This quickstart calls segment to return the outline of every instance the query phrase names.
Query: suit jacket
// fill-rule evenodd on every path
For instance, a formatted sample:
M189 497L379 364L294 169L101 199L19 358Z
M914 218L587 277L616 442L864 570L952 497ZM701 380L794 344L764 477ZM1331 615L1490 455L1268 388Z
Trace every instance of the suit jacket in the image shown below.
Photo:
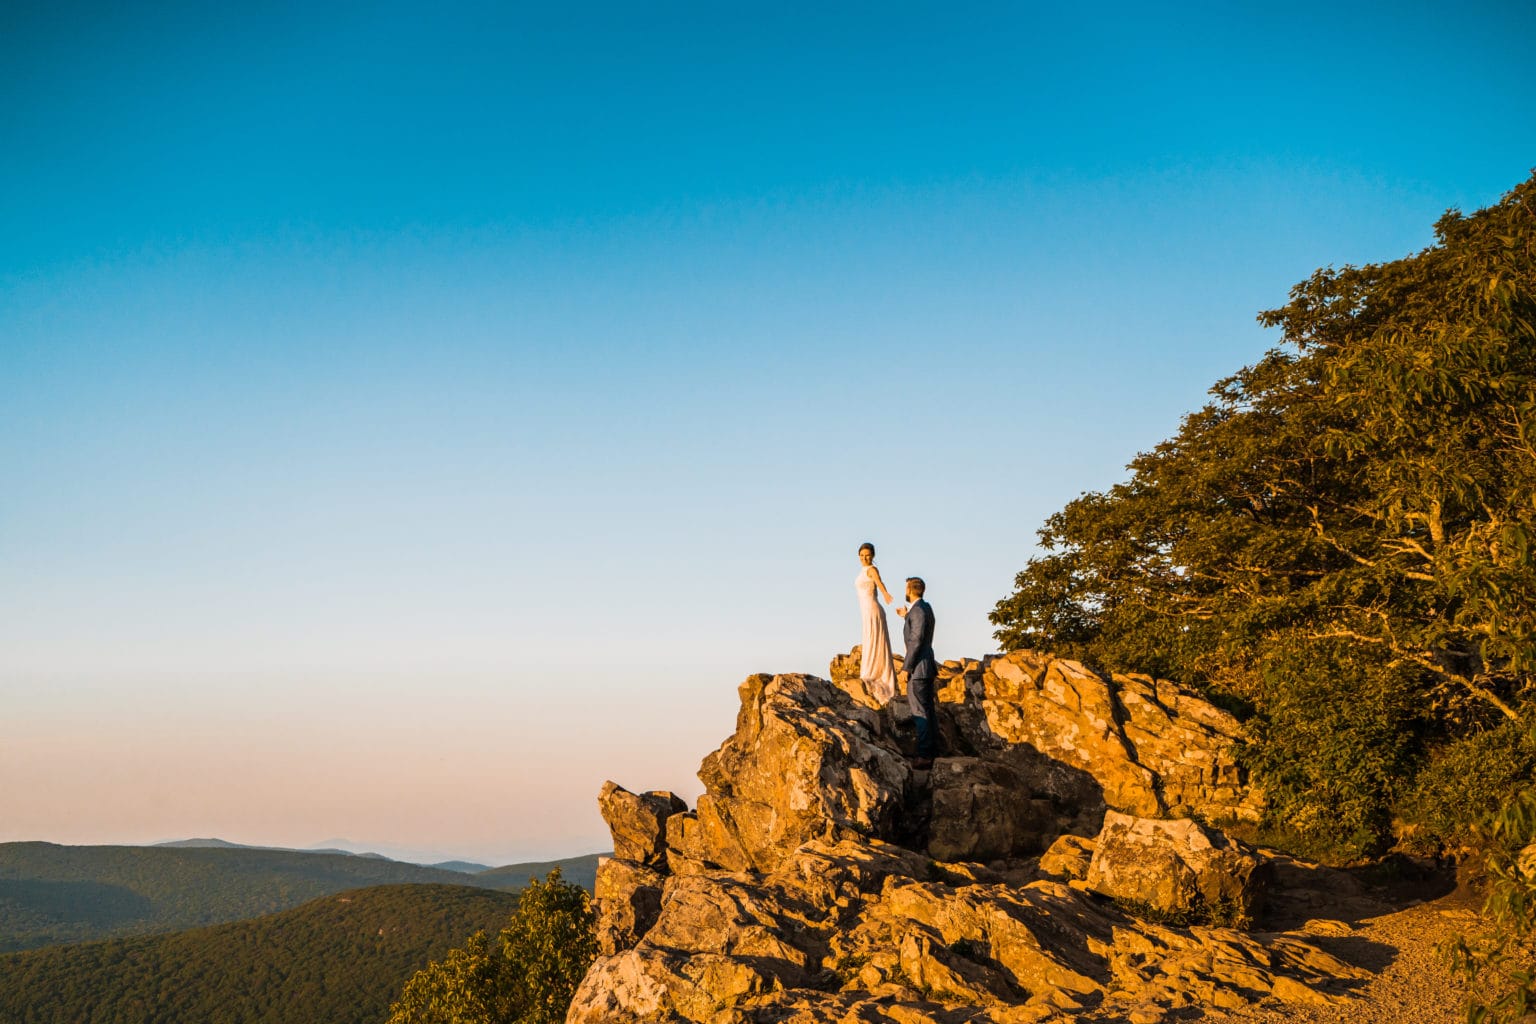
M910 679L937 677L937 666L932 645L935 621L931 606L924 600L920 599L912 604L905 617L904 636L906 650L903 667Z

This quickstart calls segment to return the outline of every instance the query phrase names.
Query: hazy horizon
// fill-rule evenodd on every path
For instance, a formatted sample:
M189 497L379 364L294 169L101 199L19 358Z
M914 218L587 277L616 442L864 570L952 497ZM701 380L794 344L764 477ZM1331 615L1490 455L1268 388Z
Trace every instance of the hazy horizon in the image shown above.
M329 852L341 851L357 855L378 855L393 860L426 866L456 862L479 863L488 869L529 862L525 859L496 857L490 860L468 857L448 851L406 846L389 841L359 841L338 836L299 846L279 846L254 840L238 841L219 836L185 836L147 843L55 844L60 845L88 845L152 847L184 847L193 843L227 843L234 846L295 852ZM600 850L586 850L564 853L534 861L563 860L611 853L611 843Z
M1016 4L748 11L701 5L329 10L282 5L258 12L56 4L13 12L0 45L0 754L0 840L144 844L175 835L294 847L327 835L365 835L487 863L544 860L608 848L595 797L603 781L697 797L697 764L732 731L738 682L754 671L815 671L857 642L856 547L873 540L887 578L926 577L943 659L994 650L987 613L1031 554L1042 521L1075 495L1121 481L1127 461L1170 435L1213 385L1278 342L1253 319L1320 266L1390 260L1428 246L1443 211L1486 206L1530 173L1533 9L1478 2L1453 8L1320 4L1253 13L1209 3L1173 11L1118 4L1086 15Z

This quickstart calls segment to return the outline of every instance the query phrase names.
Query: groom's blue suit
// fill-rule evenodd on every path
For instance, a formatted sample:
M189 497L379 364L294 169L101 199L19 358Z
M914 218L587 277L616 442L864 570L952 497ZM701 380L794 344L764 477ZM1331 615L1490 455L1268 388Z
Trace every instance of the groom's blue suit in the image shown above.
M917 754L919 758L932 759L935 750L936 714L935 687L937 667L932 645L934 633L934 616L931 606L920 598L911 605L905 616L904 637L906 650L903 667L908 676L907 686L909 702L914 717L918 735Z

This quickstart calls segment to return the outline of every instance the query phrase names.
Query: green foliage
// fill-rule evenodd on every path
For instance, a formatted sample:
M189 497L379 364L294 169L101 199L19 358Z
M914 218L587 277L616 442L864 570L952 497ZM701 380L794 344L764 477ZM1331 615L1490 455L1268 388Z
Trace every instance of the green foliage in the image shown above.
M1169 927L1182 928L1198 925L1243 929L1251 927L1253 922L1240 901L1234 898L1224 898L1209 902L1198 893L1190 905L1175 909L1165 908L1144 901L1122 898L1112 900L1114 906L1122 913L1140 920Z
M590 889L598 854L547 863L513 865L472 874L423 867L375 857L237 847L80 847L27 842L0 844L0 952L130 935L174 931L250 918L291 908L320 896L363 886L405 883L429 883L513 890L557 867L571 867L573 878Z
M1204 907L1204 922L1212 926L1246 930L1253 926L1253 920L1241 901L1235 898L1223 897L1206 903Z
M824 968L823 980L840 988L846 987L856 981L870 958L868 952L857 952L843 951L837 955L830 965Z
M1428 850L1446 845L1458 848L1475 847L1479 838L1471 823L1492 820L1536 774L1536 730L1515 722L1504 721L1494 727L1448 742L1431 751L1400 811L1411 844Z
M384 1017L391 999L406 978L468 932L505 919L518 899L514 894L465 886L402 885L359 889L327 896L274 915L167 935L134 937L0 955L0 1019L9 1024L79 1024L90 1021L130 1024L182 1021L214 1024L373 1024Z
M1471 993L1466 1010L1467 1024L1524 1024L1536 1010L1536 788L1527 788L1494 817L1486 835L1488 888L1484 909L1490 932L1483 938L1461 937L1447 948L1454 971L1461 975Z
M476 931L463 946L451 949L443 959L432 963L412 976L390 1008L389 1024L440 1022L444 1024L497 1024L515 1019L509 964L492 946L484 931Z
M1449 212L1436 226L1438 244L1394 263L1321 270L1291 290L1290 303L1259 318L1283 331L1283 345L1214 387L1211 404L1185 418L1177 435L1134 459L1127 482L1078 498L1050 518L1040 533L1042 548L991 615L1003 646L1049 649L1102 667L1174 677L1252 709L1255 738L1247 759L1273 798L1270 828L1346 857L1379 848L1394 816L1423 793L1414 776L1443 753L1506 722L1527 722L1536 703L1536 573L1529 556L1536 537L1536 181L1533 176L1491 207L1468 217ZM1431 826L1446 838L1463 833L1489 795L1485 790L1458 814L1446 803Z
M578 985L596 956L595 919L589 894L581 887L563 882L557 867L543 883L533 879L522 892L517 911L494 943L482 932L474 934L466 944L414 974L390 1009L388 1024L560 1024Z
M1253 744L1247 762L1265 781L1271 817L1296 837L1303 852L1315 852L1330 860L1353 859L1379 852L1389 829L1392 807L1403 779L1412 774L1421 707L1416 686L1374 666L1360 664L1351 649L1334 641L1276 648L1264 662L1265 715L1253 722ZM1375 654L1364 652L1367 662Z

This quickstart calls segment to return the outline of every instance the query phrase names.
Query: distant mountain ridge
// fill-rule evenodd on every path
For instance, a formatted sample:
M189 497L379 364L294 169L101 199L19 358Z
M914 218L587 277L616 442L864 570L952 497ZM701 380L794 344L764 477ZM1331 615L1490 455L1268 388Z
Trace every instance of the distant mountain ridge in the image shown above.
M467 874L477 874L494 869L487 865L459 860L424 865L441 870L461 872Z
M428 867L438 867L444 870L454 870L470 873L489 869L490 865L477 864L462 860L451 860L439 863L427 863L367 850L363 851L324 845L301 848L238 843L214 837L167 841L151 845L156 848L193 849L232 849L259 850L351 856L385 860ZM444 867L445 864L460 865L464 867Z
M34 949L49 945L173 931L236 921L285 910L318 897L358 887L406 883L459 885L501 890L519 890L531 877L560 866L568 880L591 888L598 855L506 867L473 873L403 863L380 857L245 847L216 840L193 840L199 845L74 847L38 842L0 844L0 952Z
M582 886L590 892L594 890L598 862L609 854L590 854L556 861L522 863L493 868L476 873L475 877L500 889L521 889L532 878L544 879L550 871L559 868L565 881Z
M320 847L298 848L237 843L217 838L210 837L168 841L150 845L156 848L185 849L227 849L260 850L352 856L361 856L379 859L396 860L378 853L368 852L360 852L334 847ZM415 863L410 861L398 861L402 863Z
M366 888L325 896L273 915L165 935L141 936L0 955L0 1020L47 1024L77 1024L82 1021L195 1021L201 1024L377 1024L410 975L480 928L494 933L518 906L516 894L466 886L409 884Z
M544 878L551 870L560 869L565 880L590 890L594 889L596 870L599 859L607 854L595 854L538 862L522 862L496 867L464 860L454 860L418 865L424 867L479 876L499 888L509 885L520 887L530 878ZM247 845L216 838L194 838L153 844L156 848L273 850L286 852L331 854L374 858L407 864L418 864L414 861L404 861L374 852L361 852L335 847L295 848Z

